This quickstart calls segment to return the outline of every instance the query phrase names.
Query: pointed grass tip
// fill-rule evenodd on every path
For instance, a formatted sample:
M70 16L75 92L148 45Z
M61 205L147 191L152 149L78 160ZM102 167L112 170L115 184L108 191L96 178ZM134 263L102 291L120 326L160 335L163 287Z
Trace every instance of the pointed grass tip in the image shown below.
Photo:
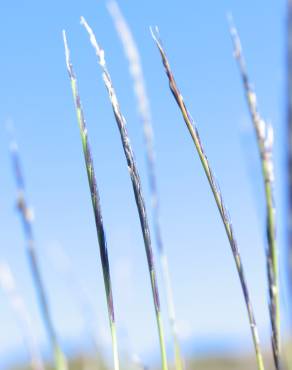
M100 65L103 67L105 66L105 60L104 51L97 42L96 38L92 29L87 22L83 16L81 16L80 19L80 23L86 30L89 35L91 44L94 48L97 55L98 56Z
M66 63L68 70L69 68L70 63L69 61L70 57L69 59L69 51L67 39L66 34L66 32L63 28L62 33L62 35L64 44L65 52Z
M229 31L234 44L234 56L235 58L239 58L242 52L242 50L241 41L235 24L233 16L231 12L227 12L226 16L229 27Z
M158 26L153 26L155 27L150 26L149 29L152 37L156 43L160 44L160 35Z

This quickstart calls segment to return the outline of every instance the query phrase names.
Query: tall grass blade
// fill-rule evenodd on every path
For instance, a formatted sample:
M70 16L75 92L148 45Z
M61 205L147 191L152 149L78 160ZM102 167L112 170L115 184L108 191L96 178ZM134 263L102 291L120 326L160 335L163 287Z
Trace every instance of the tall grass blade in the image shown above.
M150 232L142 190L141 183L130 142L126 127L126 122L121 112L117 98L106 64L104 50L99 47L93 32L83 17L81 17L81 23L85 28L89 35L91 43L95 51L102 69L102 74L104 82L108 91L110 100L118 127L120 134L129 172L131 179L138 211L143 235L147 259L151 282L153 297L158 329L160 344L162 364L163 370L167 370L167 359L164 338L164 333L161 315L159 296L152 248L151 243Z
M16 286L15 279L10 268L8 264L4 262L0 262L0 285L5 292L10 303L12 309L18 322L23 335L24 343L26 347L31 360L31 366L33 370L45 370L45 369L40 353L39 348L33 327L32 323L32 319L30 314L25 303Z
M156 242L160 259L161 266L168 311L168 316L174 345L176 369L183 370L183 362L178 338L175 309L168 260L162 237L160 222L160 214L158 190L156 170L153 128L151 114L150 105L146 89L141 60L139 51L130 28L121 11L116 1L113 0L108 2L108 10L112 17L118 34L123 46L124 51L129 63L129 69L133 82L134 91L137 99L138 109L143 126L145 147L146 147L146 158L148 170L148 177L150 190L152 201L152 210L154 225L154 230Z
M71 63L69 50L65 31L63 31L63 37L65 50L66 64L70 80L77 117L82 143L84 156L92 202L100 251L100 255L102 267L107 303L108 313L111 333L114 364L114 369L119 370L119 362L116 330L112 290L110 271L107 247L105 234L101 210L100 199L95 174L92 156L88 138L88 134L77 85L77 80Z
M280 321L280 303L279 282L278 259L278 250L276 242L276 212L274 202L274 183L273 148L273 128L263 120L258 110L257 104L257 100L255 92L252 88L249 78L238 32L234 24L231 15L229 18L230 28L230 32L234 47L234 56L237 61L251 118L255 131L257 142L261 163L265 194L266 204L266 230L268 243L267 256L267 272L269 291L269 310L272 333L272 347L275 366L277 370L281 368Z
M47 297L41 274L38 260L35 247L35 241L33 229L33 213L30 207L28 206L25 194L25 187L19 155L17 143L13 139L10 147L13 170L18 191L17 200L17 205L23 226L23 228L27 244L27 253L31 272L39 302L39 305L46 330L54 355L55 366L57 370L67 370L67 364L66 359L60 347L51 315Z
M245 301L255 350L258 369L263 370L264 366L257 328L254 315L249 292L245 276L239 251L230 219L224 203L222 195L216 181L203 147L201 141L198 131L190 114L186 107L182 96L177 86L169 63L167 57L160 40L158 29L156 27L155 31L151 29L151 33L160 53L165 70L168 78L171 91L180 109L187 127L195 146L207 178L214 197L227 234L238 273Z

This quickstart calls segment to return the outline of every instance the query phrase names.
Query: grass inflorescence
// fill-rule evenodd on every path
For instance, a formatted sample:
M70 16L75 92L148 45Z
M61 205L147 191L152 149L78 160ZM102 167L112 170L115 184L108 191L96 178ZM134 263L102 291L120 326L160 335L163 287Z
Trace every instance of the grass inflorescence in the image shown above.
M26 240L26 248L31 272L39 302L39 306L41 311L44 323L47 333L54 355L55 366L57 370L67 370L67 364L66 359L60 347L55 328L52 319L49 307L47 295L42 278L35 247L35 240L33 228L33 214L32 210L28 205L25 194L25 185L20 160L18 148L16 141L13 139L10 146L11 156L15 180L17 188L17 206L21 219Z
M96 179L92 156L88 138L88 134L77 85L77 80L71 63L69 50L65 31L63 31L63 36L65 49L66 63L67 68L70 80L80 133L81 137L84 156L92 202L99 245L100 255L103 273L104 282L107 302L108 313L111 333L114 362L114 369L119 370L119 362L116 330L114 310L112 290L108 254L105 233L101 210L100 199Z
M257 142L265 194L267 243L266 256L269 305L266 299L261 300L269 309L271 331L272 353L267 355L267 366L272 365L278 370L283 370L282 355L285 350L285 341L281 351L281 338L280 293L278 257L278 246L276 240L276 210L274 202L274 188L273 131L272 126L265 121L259 113L255 91L250 82L237 30L230 17L230 31L234 48L234 55L237 62ZM179 339L172 286L166 250L163 240L160 219L160 208L152 117L139 49L132 32L118 5L117 0L108 0L107 5L123 47L127 60L136 98L138 111L143 128L153 224L154 235L161 267L170 327L170 332L175 355L175 362L172 367L178 370L183 370L184 366ZM160 347L162 370L168 370L168 365L157 278L149 225L140 177L127 129L127 124L122 112L107 65L104 51L98 43L93 31L82 16L81 23L87 32L101 68L102 76L110 102L119 133L133 190L143 238L150 280ZM218 184L204 149L199 133L177 85L157 28L150 31L159 51L168 80L170 89L181 113L198 155L219 212L231 249L244 299L255 352L255 357L258 370L264 370L265 368L251 297L232 223ZM66 65L70 81L81 140L97 235L112 344L113 364L114 370L121 368L117 339L117 334L108 251L99 193L87 128L78 88L77 79L71 61L70 52L65 31L63 33ZM11 156L14 176L17 188L17 206L23 227L29 264L42 318L54 356L56 370L67 370L67 362L60 347L56 328L53 322L37 255L33 221L33 213L28 203L17 144L13 138L11 145ZM34 338L31 319L24 303L16 287L14 279L8 265L0 263L0 285L7 295L15 314L21 325L33 370L44 370L44 366ZM288 113L287 119L288 129L288 178L289 182L288 227L288 236L291 280L292 284L292 76L292 0L287 0L288 18L287 28L288 34ZM91 299L85 296L82 287L74 277L74 271L66 271L68 286L73 288L73 294L77 293L77 304L81 305L87 328L91 331L92 320L88 320L87 315L91 307ZM188 366L209 368L236 368L235 356L231 361L216 359L204 363L199 360L194 363L189 361ZM148 368L135 352L125 360L126 368ZM70 367L91 366L83 355L75 361L70 362ZM248 356L246 360L247 368L252 366L252 358ZM65 258L59 254L58 263L64 263Z
M235 238L233 229L222 195L211 168L203 147L198 131L190 114L186 107L182 96L178 88L165 52L160 39L157 27L155 30L151 29L151 33L160 53L165 70L168 78L171 91L182 114L187 127L195 146L207 178L225 228L235 262L243 293L246 305L253 340L256 356L258 368L259 370L263 370L264 366L257 327L252 306L249 292L237 243Z
M234 47L234 56L237 60L239 69L243 84L249 111L255 131L259 153L261 161L262 175L264 183L266 206L266 231L268 244L267 253L267 270L269 298L269 311L272 330L272 346L275 366L277 370L281 368L281 360L280 356L281 352L280 319L280 301L279 282L278 259L278 250L276 240L276 212L274 202L274 179L273 150L273 130L271 125L267 124L258 111L256 95L249 80L245 60L242 51L241 43L238 32L234 24L231 15L229 18L230 28L230 32Z
M131 179L137 207L142 231L147 258L148 266L150 277L157 324L159 336L161 353L162 365L163 370L168 369L167 362L166 350L165 346L163 325L162 321L159 296L152 248L151 243L150 232L144 199L143 196L141 183L137 167L135 161L134 156L127 131L125 119L121 112L117 97L113 86L111 78L106 65L104 50L99 46L92 30L82 16L81 19L81 23L85 28L89 35L91 43L98 58L99 64L101 66L103 79L108 92L116 122L119 130L123 148L126 159L129 172Z
M143 126L148 174L148 178L152 202L152 210L154 226L154 231L161 267L168 312L168 316L174 345L176 370L183 370L183 363L177 330L177 326L172 285L170 275L168 259L162 237L160 221L160 213L158 189L156 170L154 143L154 137L151 113L149 100L146 88L141 59L139 51L130 28L125 19L116 1L112 0L108 2L108 9L112 17L118 34L120 38L127 58L129 63L129 69L133 82L133 86L137 101L138 109Z

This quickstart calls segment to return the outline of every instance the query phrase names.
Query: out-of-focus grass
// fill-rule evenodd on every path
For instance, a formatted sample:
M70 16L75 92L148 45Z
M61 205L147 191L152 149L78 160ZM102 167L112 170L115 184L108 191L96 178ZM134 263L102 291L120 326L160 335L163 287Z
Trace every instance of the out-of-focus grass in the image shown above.
M100 370L107 370L111 369L105 364L105 362L102 357L98 356L86 356L80 355L73 359L68 359L68 366L70 370L89 370L93 369ZM30 370L31 368L29 364L25 365L20 364L12 367L11 366L11 370ZM52 363L50 364L46 364L46 369L49 370L54 370L54 367Z
M211 355L207 357L199 357L196 355L186 358L185 368L189 370L239 370L256 369L256 362L252 353L240 356L235 354L217 355ZM73 359L68 359L70 370L110 370L110 367L106 365L102 357L81 356L81 355ZM265 370L270 370L274 369L273 360L271 354L264 353ZM121 369L130 370L139 370L139 367L132 364L121 363ZM12 370L28 370L30 369L29 365L25 366L12 367ZM155 366L150 366L146 369L156 370L160 369L159 365ZM173 364L169 364L169 369L174 370ZM46 369L53 370L53 366L46 366ZM289 352L287 349L287 353L291 352L292 346L289 346Z
M219 358L209 358L198 360L192 361L191 360L187 366L188 369L197 370L201 369L208 370L238 370L255 369L256 365L253 358L247 358L243 359L228 357L221 357ZM273 369L272 362L271 365L267 364L266 366L266 370Z

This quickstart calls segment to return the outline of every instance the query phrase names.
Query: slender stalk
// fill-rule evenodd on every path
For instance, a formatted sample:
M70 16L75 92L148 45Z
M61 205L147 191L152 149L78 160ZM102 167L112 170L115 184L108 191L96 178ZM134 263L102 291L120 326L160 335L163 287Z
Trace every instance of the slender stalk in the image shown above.
M35 246L35 241L33 229L33 214L31 208L28 206L25 195L25 188L21 165L19 156L18 147L15 141L12 141L11 148L11 155L16 184L18 189L17 204L22 223L25 236L27 243L27 251L30 268L36 291L43 320L51 346L54 354L54 358L56 369L61 370L66 370L67 366L66 359L60 347L51 315L48 302L47 296L43 282L37 257Z
M183 363L178 336L174 301L173 297L173 293L167 256L162 238L160 222L160 212L156 169L153 128L149 101L146 89L141 61L140 54L132 33L116 1L113 0L108 2L108 9L112 17L118 34L122 43L124 51L129 63L129 70L133 80L133 85L138 105L138 109L143 126L145 147L146 149L146 159L148 171L148 177L150 190L152 201L152 210L154 225L154 231L157 249L159 254L163 280L166 297L168 312L168 316L174 345L176 370L183 370Z
M268 244L267 255L267 272L269 291L269 309L272 332L272 337L271 337L274 361L277 370L281 368L281 358L280 354L281 350L280 339L280 307L278 259L278 250L276 242L276 212L274 202L274 170L272 154L273 150L273 128L263 120L258 110L257 104L257 100L255 92L252 88L249 79L238 32L231 17L229 17L230 27L230 32L234 47L234 55L237 61L251 118L255 131L260 158L264 185L266 204L266 228Z
M177 86L169 63L167 57L160 40L158 29L154 31L151 29L152 36L159 50L166 73L168 78L171 91L180 109L187 127L197 151L202 165L206 175L212 192L225 228L235 262L245 301L255 350L258 369L263 370L264 366L260 345L257 327L255 320L249 292L237 243L234 234L233 228L227 211L224 203L222 195L216 181L205 152L203 148L199 134L192 118L186 107L182 96Z
M39 350L36 337L33 329L32 320L29 312L22 297L17 289L14 277L8 264L1 261L0 266L0 284L2 288L5 292L10 303L12 309L18 322L20 327L23 334L24 344L26 345L28 353L30 357L31 362L31 366L33 370L45 370L45 369Z
M114 369L119 370L119 362L117 340L114 310L111 281L108 254L105 234L101 210L100 199L96 180L95 173L86 124L82 108L77 84L77 80L71 63L69 50L65 31L63 31L64 46L65 48L66 64L70 80L77 117L82 143L85 162L93 209L94 214L99 245L100 255L103 273L107 304L113 351Z
M110 100L118 127L120 134L125 155L131 179L138 211L143 235L147 259L151 282L153 297L158 329L161 353L162 365L163 370L167 370L167 360L164 339L164 333L161 315L159 296L153 255L151 244L150 232L144 200L142 192L141 183L130 142L126 127L126 122L121 112L115 91L106 65L104 51L98 44L92 30L82 16L81 19L81 23L89 34L91 43L94 48L103 72L102 74L104 82L108 91Z

